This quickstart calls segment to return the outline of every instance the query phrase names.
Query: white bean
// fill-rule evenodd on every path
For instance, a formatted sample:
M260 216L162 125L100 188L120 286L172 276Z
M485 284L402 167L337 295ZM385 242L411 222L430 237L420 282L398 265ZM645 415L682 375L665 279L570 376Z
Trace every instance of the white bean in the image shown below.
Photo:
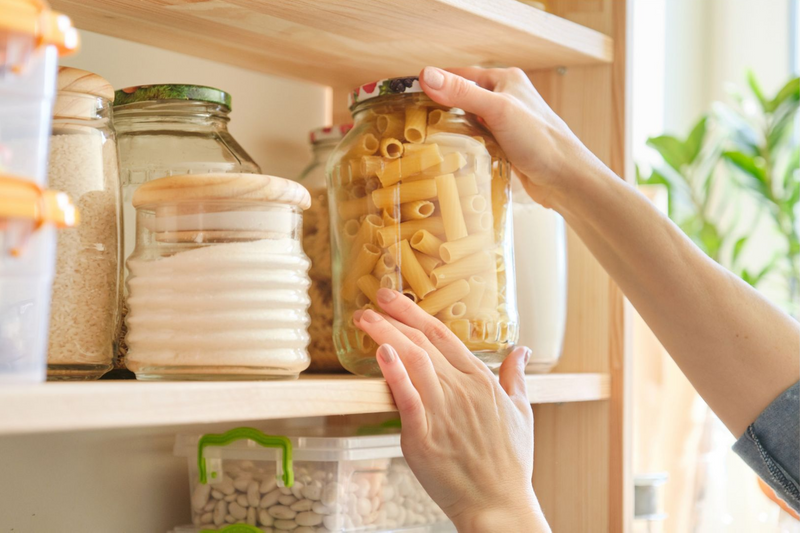
M274 522L274 518L264 509L260 509L258 515L258 519L260 524L264 526L272 526Z
M249 525L255 526L256 524L256 508L254 507L250 507L247 509L247 513L246 520Z
M247 501L250 507L257 507L260 501L259 486L258 482L254 481L250 481L247 487Z
M247 496L243 494L239 494L236 499L236 503L242 507L247 507L248 505L248 501Z
M214 487L221 492L226 495L230 495L235 492L235 488L233 482L231 478L227 476L223 476L223 479Z
M298 514L292 510L288 507L283 505L276 505L268 508L268 513L273 517L277 519L290 520L294 518Z
M332 514L333 510L320 502L314 502L311 510L316 513L322 515L327 515Z
M263 479L259 487L259 493L265 494L274 490L277 486L277 482L274 477L270 476Z
M239 520L245 519L247 515L247 511L245 506L241 506L238 502L231 502L228 508L229 513L235 518Z
M323 517L315 513L306 511L300 513L294 518L298 525L305 526L316 526L322 523Z
M338 531L342 529L343 523L342 515L338 514L323 516L323 523L328 530L333 531Z
M304 487L304 485L302 482L296 481L291 488L291 492L298 500L303 498L302 491Z
M306 499L294 503L290 507L292 510L300 512L303 511L308 511L312 509L313 501Z
M303 488L302 495L307 499L316 501L320 500L322 493L322 486L319 481L315 481Z
M213 518L214 523L217 527L223 524L225 520L225 516L227 515L227 504L224 500L220 500L215 508Z
M213 516L211 512L207 512L202 515L200 519L201 525L211 525L213 522Z
M276 488L263 496L260 501L259 506L261 508L267 508L277 504L281 494L278 488Z
M211 497L215 499L219 500L223 499L225 495L221 492L215 489L211 489Z
M224 501L229 502L229 503L235 501L239 495L234 492L235 493L227 495L224 497Z
M281 493L281 494L288 495L292 495L292 491L291 488L287 487L280 487L279 489Z
M299 500L294 496L292 495L281 495L278 500L282 505L289 506Z
M274 524L275 529L282 530L293 530L297 528L298 524L291 520L276 520Z
M316 529L312 527L301 526L294 530L295 533L316 533Z
M398 516L399 512L398 505L391 501L384 501L382 508L386 514L387 518L392 519Z
M364 516L369 515L372 511L372 504L369 499L362 497L357 500L356 505L356 511L359 515Z
M252 479L252 474L248 473L243 473L235 479L233 483L236 490L242 492L246 492L249 484Z
M203 509L208 501L210 495L211 489L210 485L201 483L196 486L194 491L192 495L192 507L197 510Z

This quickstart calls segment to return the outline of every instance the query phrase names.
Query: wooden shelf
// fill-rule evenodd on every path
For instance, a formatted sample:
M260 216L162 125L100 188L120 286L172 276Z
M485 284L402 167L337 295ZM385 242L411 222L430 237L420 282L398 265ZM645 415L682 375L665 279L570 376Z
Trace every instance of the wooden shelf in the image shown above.
M613 40L604 34L513 0L335 0L320 2L293 0L50 0L53 8L68 14L79 28L214 60L262 72L310 81L339 88L350 88L385 77L416 74L424 66L513 65L528 70L611 62L613 57Z
M0 435L13 434L189 424L385 412L395 411L394 404L385 382L380 379L365 379L352 376L312 375L293 381L255 382L165 382L107 381L84 383L49 383L26 387L8 387L0 390ZM610 382L608 374L535 374L527 377L530 403L578 402L609 398Z

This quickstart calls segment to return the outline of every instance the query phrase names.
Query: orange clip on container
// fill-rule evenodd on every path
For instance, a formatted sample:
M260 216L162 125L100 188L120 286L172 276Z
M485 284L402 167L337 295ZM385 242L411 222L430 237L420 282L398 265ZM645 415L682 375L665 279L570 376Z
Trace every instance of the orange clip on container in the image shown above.
M46 190L48 144L58 56L76 51L79 43L78 34L68 17L50 10L42 0L0 0L0 143L0 384L40 382L45 378L49 302L55 256L55 228L73 226L77 221L77 214L67 195Z

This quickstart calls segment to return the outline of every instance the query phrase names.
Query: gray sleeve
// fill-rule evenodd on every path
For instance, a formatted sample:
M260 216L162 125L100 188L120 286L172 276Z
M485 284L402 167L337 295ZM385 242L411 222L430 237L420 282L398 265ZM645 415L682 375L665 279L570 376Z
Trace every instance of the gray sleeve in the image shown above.
M733 446L733 450L793 509L800 512L800 439L800 381L778 396L759 416Z

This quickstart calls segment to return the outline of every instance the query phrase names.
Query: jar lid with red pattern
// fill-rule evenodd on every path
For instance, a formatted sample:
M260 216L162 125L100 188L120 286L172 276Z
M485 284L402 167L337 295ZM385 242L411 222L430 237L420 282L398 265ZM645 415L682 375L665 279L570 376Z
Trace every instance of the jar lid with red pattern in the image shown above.
M309 139L312 144L323 142L340 141L352 128L354 124L350 123L323 127L314 129L309 132Z
M420 85L418 76L408 76L404 77L389 78L362 85L354 90L349 96L349 109L367 100L381 96L390 95L414 93L421 93L423 91Z

